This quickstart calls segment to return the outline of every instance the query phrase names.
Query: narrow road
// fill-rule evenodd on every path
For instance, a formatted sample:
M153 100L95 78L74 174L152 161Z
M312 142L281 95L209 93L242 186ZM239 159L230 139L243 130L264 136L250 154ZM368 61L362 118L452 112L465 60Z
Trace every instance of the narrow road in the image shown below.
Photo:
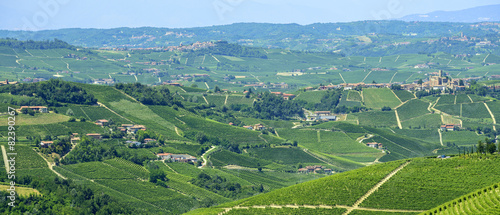
M344 213L342 214L345 215L346 215L350 213L354 210L358 209L360 204L367 198L376 191L385 183L392 177L401 170L405 167L411 162L409 161L408 161L394 170L378 183L373 187L365 194L359 199L355 202L355 204Z
M204 99L206 103L206 104L210 104L209 103L205 96L202 96Z
M444 146L442 138L442 134L440 129L438 129L439 136L440 140L440 144L443 146Z
M401 99L397 96L393 90L391 90L391 91L400 102L403 103ZM392 80L392 79L391 78L391 80ZM401 104L400 103L400 105L401 105ZM398 105L398 107L399 107L399 106Z
M391 79L389 83L393 83L392 82L395 76L398 72L395 72Z
M496 124L496 120L495 117L487 104L488 103L484 103L485 106L490 114L493 121L493 125L494 124ZM494 125L493 128L495 132L496 130L496 126Z
M341 73L339 73L340 76L344 83L347 83L343 77Z
M205 156L212 151L216 149L216 148L217 147L213 146L208 150L201 156L203 160L202 166L201 166L197 168L202 168L206 166L208 161L206 157Z
M398 113L396 108L395 113L396 116L397 122L399 129L402 129L402 126Z
M99 102L97 102L99 105L107 109L118 116L134 124L135 124L134 122L124 117L117 113L113 110L109 108L105 105Z
M59 177L66 180L67 178L63 176L52 168L56 165L54 163L50 163L45 157L34 149L33 149L37 154L45 160L50 170L53 172Z
M227 94L225 100L224 105L227 105L228 96Z
M1 147L1 148L4 161L6 172L9 172L9 165L7 156L5 147L4 146L3 144Z
M467 95L471 102L471 103L475 103L474 102L469 95Z

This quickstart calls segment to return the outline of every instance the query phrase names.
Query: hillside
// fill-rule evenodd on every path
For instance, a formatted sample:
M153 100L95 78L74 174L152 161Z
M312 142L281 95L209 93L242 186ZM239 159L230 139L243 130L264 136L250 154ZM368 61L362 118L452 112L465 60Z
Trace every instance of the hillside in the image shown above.
M188 214L217 214L221 212L225 214L257 214L267 211L275 213L299 213L304 210L311 214L349 214L382 213L417 214L436 207L461 196L482 188L493 186L499 182L495 179L497 172L493 167L498 164L499 160L498 156L487 156L486 158L473 155L445 159L427 158L421 158L384 163L339 174L274 191L268 193L207 209L193 211ZM440 174L444 171L448 174ZM493 190L488 188L484 190Z
M425 14L408 15L398 19L398 20L409 21L434 22L457 22L472 23L488 21L493 22L500 21L500 17L496 12L500 9L500 5L486 5L488 6L483 6L461 10L455 11L437 11Z

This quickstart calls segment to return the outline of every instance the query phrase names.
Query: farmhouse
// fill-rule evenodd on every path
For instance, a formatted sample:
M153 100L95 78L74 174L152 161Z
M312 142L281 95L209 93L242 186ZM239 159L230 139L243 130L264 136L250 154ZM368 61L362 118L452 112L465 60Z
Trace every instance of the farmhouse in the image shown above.
M253 127L251 126L244 126L242 127L248 129L253 130Z
M41 141L40 144L41 147L46 148L50 147L51 144L53 144L53 141Z
M142 145L142 143L137 141L126 141L126 143L137 146L138 148L138 146Z
M454 131L459 130L461 126L456 124L448 124L444 125L441 125L440 129L442 130L440 131L446 131L444 130L450 131Z
M135 125L133 126L128 128L128 132L131 133L135 133L133 134L137 133L138 130L146 130L146 127L143 125Z
M296 97L295 96L294 94L283 94L284 101L285 100L291 100Z
M144 143L148 144L147 143L156 141L156 139L146 138L144 139Z
M109 122L110 121L103 119L99 119L101 120L97 120L95 124L101 126L107 126Z
M195 163L197 162L197 158L193 156L186 154L180 154L164 153L160 153L156 156L162 160L170 160L174 162L191 162Z
M86 134L86 136L91 137L97 139L102 139L102 136L100 134L96 133L88 133L90 134Z
M260 130L264 130L265 128L265 126L259 123L260 124L255 124L253 127L253 129L259 131Z
M383 147L382 143L371 142L366 144L369 148L370 147L378 149L381 149Z
M331 112L329 111L315 111L314 114L315 115L309 116L308 120L313 121L319 120L324 121L335 121L337 118L337 116L331 115Z
M41 113L48 113L48 108L45 106L21 106L21 108L17 111L21 112L24 109L30 109L34 111L37 111Z

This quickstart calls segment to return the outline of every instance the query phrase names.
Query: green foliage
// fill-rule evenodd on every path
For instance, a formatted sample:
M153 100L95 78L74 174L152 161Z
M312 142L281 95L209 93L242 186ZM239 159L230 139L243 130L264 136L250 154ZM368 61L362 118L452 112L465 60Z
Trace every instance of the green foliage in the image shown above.
M301 106L297 102L293 100L289 101L283 99L282 97L266 92L266 93L262 94L262 101L254 103L254 110L259 113L257 118L268 119L287 119L291 118L295 116L304 117L304 114Z
M44 100L48 105L55 106L60 102L65 103L80 104L84 104L91 105L96 104L97 101L92 94L88 94L85 89L83 89L72 83L59 80L60 79L52 79L48 81L29 84L10 85L6 85L0 88L0 92L9 92L13 95L18 95L39 98Z
M137 178L137 177L126 172L125 171L101 162L89 162L85 163L76 164L68 165L64 165L60 167L71 172L89 179L133 179Z
M146 105L161 105L165 106L166 105L171 106L175 104L180 107L183 107L182 103L174 98L171 94L168 88L154 88L145 86L140 83L128 84L122 84L120 83L115 85L116 89L122 90L127 94L135 98L142 103Z

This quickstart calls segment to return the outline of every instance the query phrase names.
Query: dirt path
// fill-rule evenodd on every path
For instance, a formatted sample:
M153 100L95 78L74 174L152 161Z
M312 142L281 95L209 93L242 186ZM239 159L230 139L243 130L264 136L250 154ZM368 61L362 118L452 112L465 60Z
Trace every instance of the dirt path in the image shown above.
M202 166L201 166L197 168L202 168L206 166L208 162L207 158L206 157L207 154L216 149L216 148L217 147L213 146L208 150L201 156L203 160Z
M224 105L227 105L228 96L230 95L226 95L226 96L225 100Z
M99 105L107 109L118 116L134 124L135 124L134 122L124 117L117 113L113 110L109 108L105 105L99 102L97 102Z
M126 96L127 97L140 104L143 105L142 103L141 103L133 97L125 93L124 92L113 87L113 89L114 89L119 92Z
M220 62L214 55L210 55L218 62Z
M457 96L455 96L454 103L456 105Z
M162 161L165 165L166 166L171 170L173 171L171 172L174 172L176 174L180 174L177 172L168 165L165 161L166 160L162 160Z
M486 104L488 103L484 103L485 106L490 114L493 121L493 124L497 124L496 123L496 120L494 115L491 111L488 105ZM493 127L494 132L495 130L496 132L496 128L495 125Z
M330 165L335 166L335 165L330 163L326 161L320 157L311 152L307 151L309 150L304 148L303 151L308 154L321 161L325 163Z
M372 134L367 134L367 137L364 137L364 136L357 139L356 141L359 141L357 142L362 143L363 140L364 142L364 140L372 138L374 135ZM393 133L395 133L394 130Z
M398 113L396 108L395 113L396 116L397 122L399 129L402 129L402 126Z
M389 83L393 83L392 82L395 76L398 72L395 72L391 79ZM398 57L399 59L399 56Z
M206 104L210 104L209 103L205 96L202 96L206 103Z
M174 128L174 129L177 135L182 137L182 135L180 135L179 130L175 125Z
M471 102L471 103L475 103L474 102L469 95L467 95Z
M393 90L391 90L391 91L400 102L403 103L401 99L397 96ZM398 107L402 105L401 103ZM397 72L396 71L396 73L397 73ZM391 78L391 80L392 80L392 79Z
M343 77L341 73L339 73L340 76L344 83L347 83Z
M277 137L280 138L281 138L278 133L277 130L274 130Z
M45 160L50 170L55 173L55 174L61 178L66 180L67 178L63 176L52 168L56 165L54 163L50 163L43 155L38 152L35 151L35 149L33 149L37 154Z
M364 82L367 78L372 72L373 71L369 71L369 72L361 82Z
M442 134L440 129L438 129L439 136L440 140L440 144L443 146L444 146L442 138Z
M4 161L6 172L9 172L9 165L7 156L5 147L4 146L3 144L1 147L1 148Z
M321 142L320 134L320 130L318 130L317 133L317 137L318 143Z
M358 199L352 207L353 208L349 208L343 215L346 215L350 213L354 210L358 209L360 204L367 198L376 191L385 183L392 177L401 170L405 167L411 162L409 161L404 164L400 166L394 170L390 173L383 179L373 187L365 194L359 199Z

